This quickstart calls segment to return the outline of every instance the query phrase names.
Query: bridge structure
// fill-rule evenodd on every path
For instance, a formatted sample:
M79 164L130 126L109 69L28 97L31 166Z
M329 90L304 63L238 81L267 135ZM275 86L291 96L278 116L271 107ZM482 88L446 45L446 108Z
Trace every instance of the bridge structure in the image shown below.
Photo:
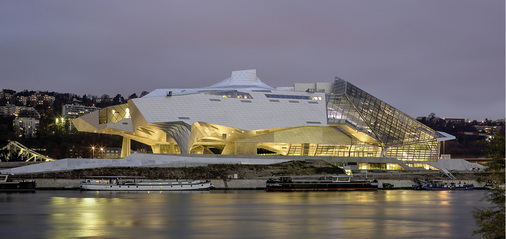
M36 152L16 141L9 141L9 143L5 146L0 149L0 151L3 155L1 156L7 160L14 154L21 158L25 161L27 162L32 160L35 161L40 160L38 161L43 161L47 162L50 161L54 161L54 159Z

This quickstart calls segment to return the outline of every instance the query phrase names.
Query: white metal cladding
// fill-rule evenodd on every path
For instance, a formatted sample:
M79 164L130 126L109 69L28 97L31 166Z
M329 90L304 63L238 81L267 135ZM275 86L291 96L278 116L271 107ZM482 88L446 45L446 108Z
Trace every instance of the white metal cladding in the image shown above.
M284 98L272 99L265 96L266 92L244 91L251 95L253 99L228 98L224 98L218 95L206 95L205 93L184 95L157 97L141 98L133 99L132 101L144 117L148 123L181 122L191 125L196 122L206 122L246 130L251 130L309 125L314 126L327 126L327 121L325 95L324 93L315 93L274 91L273 93L280 95L296 95L317 97L322 100L292 99Z
M157 89L144 96L144 98L157 97L161 97L169 95L173 96L178 95L196 94L212 90L228 90L232 89L239 90L274 90L274 88L262 82L256 75L256 69L250 69L252 70L233 71L230 77L217 83L207 87L201 88L195 88L179 89L175 88L169 89Z

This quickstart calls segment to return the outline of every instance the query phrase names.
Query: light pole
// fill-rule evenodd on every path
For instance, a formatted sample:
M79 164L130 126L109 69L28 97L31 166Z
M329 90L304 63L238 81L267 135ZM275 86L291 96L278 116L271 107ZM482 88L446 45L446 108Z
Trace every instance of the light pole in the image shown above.
M101 158L104 158L104 153L103 155L104 149L103 147L100 148L101 154Z
M94 156L95 146L92 146L92 158L94 158Z

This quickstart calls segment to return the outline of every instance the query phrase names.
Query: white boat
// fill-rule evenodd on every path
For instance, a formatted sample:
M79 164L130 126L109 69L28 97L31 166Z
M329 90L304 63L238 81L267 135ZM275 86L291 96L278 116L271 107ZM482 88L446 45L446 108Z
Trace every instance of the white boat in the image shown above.
M84 183L83 181L80 185L81 190L96 191L178 191L201 190L209 190L212 186L211 181L191 180L148 180L141 177L117 176L95 176L93 177L86 177Z

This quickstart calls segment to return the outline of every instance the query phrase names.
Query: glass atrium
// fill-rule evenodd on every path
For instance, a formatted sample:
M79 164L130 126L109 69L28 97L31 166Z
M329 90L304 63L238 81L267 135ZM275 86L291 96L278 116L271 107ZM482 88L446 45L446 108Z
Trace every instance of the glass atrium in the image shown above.
M349 152L349 156L358 155L364 158L364 152L367 156L378 157L384 156L386 157L397 158L403 161L437 161L439 153L439 144L436 139L438 133L393 107L353 85L341 79L337 79L334 83L334 88L332 93L328 97L327 109L328 115L328 125L348 129L347 132L351 132L349 129L359 132L367 139L372 139L374 140L352 142Z

